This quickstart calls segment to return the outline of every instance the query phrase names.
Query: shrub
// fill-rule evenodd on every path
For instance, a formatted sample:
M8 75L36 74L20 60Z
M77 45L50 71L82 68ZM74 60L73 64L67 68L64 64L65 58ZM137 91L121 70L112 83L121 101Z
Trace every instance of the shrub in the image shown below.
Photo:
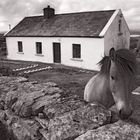
M15 76L18 75L14 72L13 72L11 68L6 66L1 66L0 69L0 75L3 76Z

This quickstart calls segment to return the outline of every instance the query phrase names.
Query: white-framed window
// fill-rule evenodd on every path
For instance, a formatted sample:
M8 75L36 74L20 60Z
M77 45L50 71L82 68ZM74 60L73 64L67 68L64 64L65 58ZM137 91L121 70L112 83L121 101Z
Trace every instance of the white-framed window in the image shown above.
M36 54L42 54L42 42L36 42Z
M21 53L23 52L23 46L22 41L19 41L17 42L18 46L18 52Z
M81 57L81 44L72 44L73 56L73 58L77 58L80 59Z

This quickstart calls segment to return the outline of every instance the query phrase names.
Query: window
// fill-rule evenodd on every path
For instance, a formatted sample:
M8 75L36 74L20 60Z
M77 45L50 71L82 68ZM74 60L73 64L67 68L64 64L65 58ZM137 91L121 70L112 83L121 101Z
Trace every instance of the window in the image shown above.
M81 45L79 44L73 44L73 58L81 58Z
M119 20L119 28L118 26L119 30L119 33L121 33L121 26L122 22L123 21Z
M18 41L18 52L23 52L23 48L22 41Z
M36 53L38 54L42 54L42 43L40 42L36 42Z

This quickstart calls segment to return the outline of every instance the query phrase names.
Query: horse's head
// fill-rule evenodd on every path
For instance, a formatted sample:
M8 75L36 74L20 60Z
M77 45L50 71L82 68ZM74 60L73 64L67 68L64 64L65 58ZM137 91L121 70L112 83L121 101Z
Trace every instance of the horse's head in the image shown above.
M112 48L109 53L110 61L111 59L110 66L109 74L110 84L110 89L112 93L114 100L116 104L116 107L118 111L119 115L121 119L127 119L132 113L132 109L130 101L132 88L133 86L133 81L136 68L136 65L135 58L132 53L128 50L124 49L121 49L116 51L114 50L116 49Z

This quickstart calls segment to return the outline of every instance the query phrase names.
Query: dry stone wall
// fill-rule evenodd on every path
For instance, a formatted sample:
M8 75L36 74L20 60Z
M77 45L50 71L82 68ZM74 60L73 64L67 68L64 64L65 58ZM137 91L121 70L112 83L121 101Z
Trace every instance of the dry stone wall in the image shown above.
M14 135L18 140L72 140L77 139L75 140L104 139L110 140L123 139L140 139L140 128L138 124L139 120L138 114L135 112L128 122L122 121L118 121L112 124L112 119L115 115L110 111L97 104L93 105L87 104L76 95L69 94L58 87L57 83L49 82L40 84L35 81L31 82L27 79L22 77L0 77L0 120ZM134 106L138 112L139 110L139 105L135 102ZM136 96L137 102L140 101Z

